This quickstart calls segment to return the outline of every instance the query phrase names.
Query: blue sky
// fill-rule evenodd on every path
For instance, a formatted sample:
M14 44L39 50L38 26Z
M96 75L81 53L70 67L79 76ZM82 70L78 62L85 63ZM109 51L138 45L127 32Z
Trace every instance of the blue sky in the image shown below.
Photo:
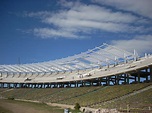
M152 54L152 10L151 6L152 2L151 0L130 0L132 1L124 0L0 0L0 60L0 64L16 64L20 61L22 63L30 63L46 61L62 58L83 52L93 48L102 44L103 43L107 43L127 50L133 52L134 49L136 49L139 55L143 56L145 52Z

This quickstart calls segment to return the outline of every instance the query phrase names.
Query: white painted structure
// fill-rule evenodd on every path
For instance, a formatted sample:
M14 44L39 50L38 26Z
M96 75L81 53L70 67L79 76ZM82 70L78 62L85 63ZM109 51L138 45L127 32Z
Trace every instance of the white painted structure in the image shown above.
M150 67L152 66L152 56L150 55L145 55L145 57L139 58L137 52L131 53L127 51L121 49L107 44L104 44L100 46L77 55L71 56L64 58L52 61L37 63L27 64L5 65L0 65L0 83L54 83L78 81L92 79L99 78L126 73L127 73L138 70L143 68Z

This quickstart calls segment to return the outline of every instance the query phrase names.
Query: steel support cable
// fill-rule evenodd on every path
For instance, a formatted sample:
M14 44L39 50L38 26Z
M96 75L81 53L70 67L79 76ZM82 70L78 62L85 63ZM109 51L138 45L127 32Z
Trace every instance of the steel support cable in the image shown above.
M70 63L71 65L68 64L70 66L74 67L76 70L79 70L85 67L81 65L83 64L80 65L78 61L76 62L73 61ZM66 64L64 64L64 65L68 65Z
M91 57L98 60L99 61L101 62L99 63L105 62L103 63L109 64L109 62L101 60L98 58L94 56L90 55L90 57Z
M30 65L30 66L34 71L35 72L41 72L41 70L34 64L35 65Z
M108 56L104 54L103 55L100 51L104 50L102 48L98 48L98 51L95 52L95 51L90 50L91 52L99 55L107 58L113 61L116 61L110 57L109 58L109 54ZM110 55L111 57L111 54ZM115 56L114 55L114 57L115 57Z
M43 72L49 69L41 63L37 63L34 65L32 66L39 70L38 72Z
M108 46L114 48L115 48L115 49L120 51L124 53L128 56L130 56L131 55L133 59L135 55L132 53L127 51L114 46L110 45ZM104 43L104 45L109 45L105 43Z
M102 48L104 45L102 45L93 49L89 50L86 52L84 52L79 55L81 57L79 58L85 59L90 62L92 63L94 63L85 57L91 56L90 57L93 55L87 55L92 52L93 53L95 53L95 50L97 50L97 48L99 52L99 50L101 50L101 46ZM107 63L106 61L102 61L102 62L106 62ZM99 59L98 60L101 62ZM100 49L99 49L98 49L99 48L100 48ZM97 61L97 58L96 59Z
M85 68L84 69L88 68L88 64L90 68L90 65L87 63L81 61L77 59L75 60L78 61L75 65L80 65L78 66L83 67L79 69Z
M44 65L46 69L47 67L47 72L50 72L50 70L52 74L53 71L57 71L51 67L50 68L51 65L46 64L48 63L43 63L43 67Z
M22 72L14 65L10 65L7 67L11 67L9 68L13 69L13 72Z
M58 65L60 65L68 69L70 69L71 72L71 68L73 70L78 69L70 65L71 63L71 61L61 62L63 61L57 62L58 61L54 62Z
M23 65L14 65L14 67L19 69L20 71L18 72L29 72L29 70L28 70L23 67L21 66Z
M38 68L42 68L40 69L44 71L41 72L45 71L48 72L50 71L50 68L44 65L44 62L43 64L40 63L36 65L40 67ZM46 63L45 62L45 64L46 64Z
M115 54L111 52L107 51L103 49L99 49L102 51L106 52L115 56L119 58L122 58L122 56ZM98 48L98 47L97 46L97 48Z
M93 52L96 54L105 58L106 59L108 59L112 61L116 62L116 59L115 58L113 59L99 52Z
M123 59L125 60L124 56L125 55L121 56L117 54L115 54L109 51L107 51L103 49L101 49L101 51L106 52L110 54L115 56L115 59L118 63L118 59L122 58ZM117 58L116 59L116 57L117 57Z
M9 72L9 68L8 70L7 65L3 65L3 71L1 72L7 72L5 73Z
M50 63L47 65L52 66L57 68L61 71L64 71L69 70L67 68L58 64L54 62L55 63Z
M30 70L32 70L29 72L37 72L38 70L34 68L33 67L32 65L34 64L27 64L25 67Z
M30 72L34 72L33 68L32 70L31 67L27 66L30 64L25 64L27 65L20 65L21 67L29 71L26 73Z
M5 69L9 70L7 71L10 72L15 72L14 67L13 69L11 65L7 65L6 67L5 65Z

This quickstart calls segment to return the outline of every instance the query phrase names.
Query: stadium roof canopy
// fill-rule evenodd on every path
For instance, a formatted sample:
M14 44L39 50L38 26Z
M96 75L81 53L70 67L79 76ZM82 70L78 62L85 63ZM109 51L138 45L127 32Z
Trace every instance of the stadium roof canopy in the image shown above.
M48 73L67 71L82 70L86 69L95 68L106 66L113 64L117 64L122 62L126 62L129 60L133 60L137 58L138 58L138 56L135 52L133 53L126 51L114 46L109 45L104 43L104 44L100 46L82 53L73 56L69 56L69 57L51 61L38 63L24 64L6 65L0 65L0 71L1 73L5 72L20 73L43 73L50 72Z

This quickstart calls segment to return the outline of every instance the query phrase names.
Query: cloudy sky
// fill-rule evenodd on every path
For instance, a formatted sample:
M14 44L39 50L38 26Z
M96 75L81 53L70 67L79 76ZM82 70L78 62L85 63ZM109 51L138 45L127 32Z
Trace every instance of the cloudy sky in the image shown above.
M80 53L101 45L104 43L110 44L127 50L131 52L136 49L139 55L143 56L145 52L151 54L152 52L152 0L90 0L0 0L0 60L0 64L9 64L26 63L39 62L53 60L62 58Z

